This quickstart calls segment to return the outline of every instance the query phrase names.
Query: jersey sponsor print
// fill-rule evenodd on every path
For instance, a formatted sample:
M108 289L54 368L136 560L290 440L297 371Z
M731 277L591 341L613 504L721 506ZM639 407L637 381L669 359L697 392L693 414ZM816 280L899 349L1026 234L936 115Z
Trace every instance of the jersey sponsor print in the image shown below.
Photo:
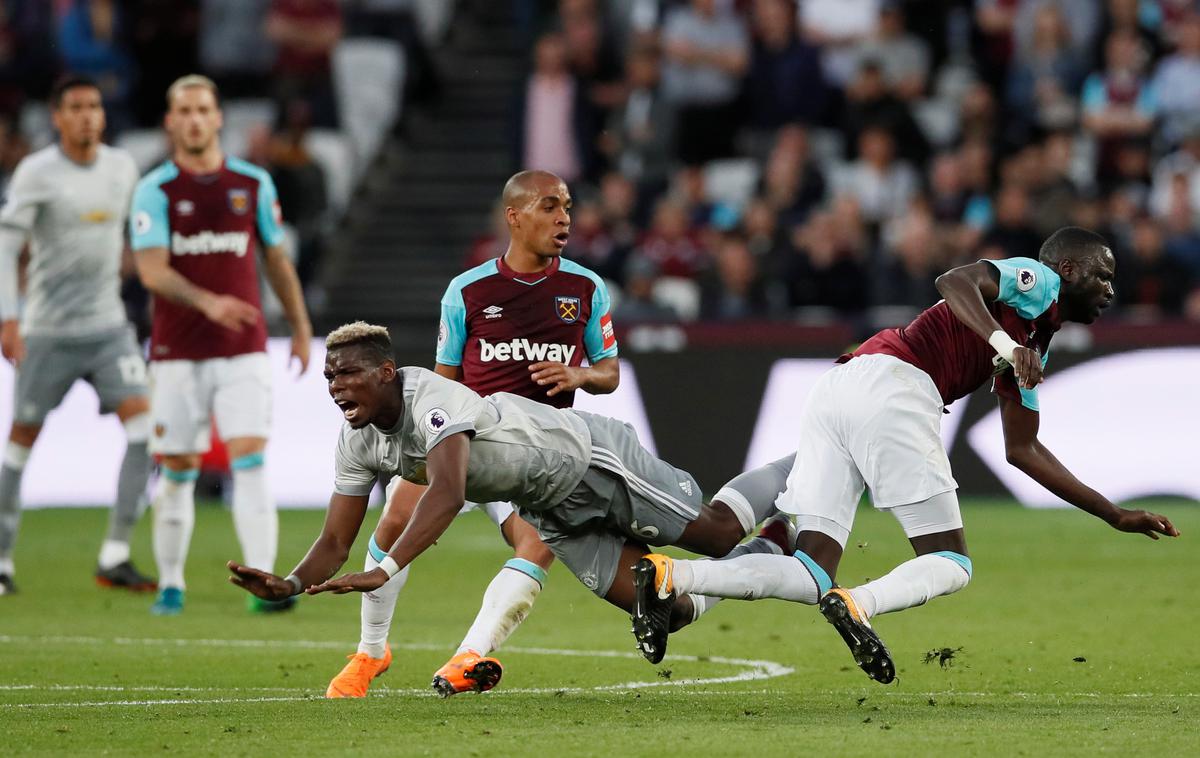
M556 258L546 270L532 274L516 273L498 257L457 276L448 287L442 301L436 362L462 368L464 384L482 394L509 392L560 407L569 407L573 402L573 391L548 397L546 387L535 384L528 369L530 364L548 360L572 366L582 366L585 357L590 364L617 355L617 344L610 314L610 299L603 281L595 273L569 260Z
M130 227L131 244L135 251L165 246L170 254L170 265L197 286L221 294L233 295L261 309L255 242L263 247L274 246L283 240L282 222L275 188L267 172L244 161L229 157L217 173L205 175L191 174L170 160L147 174L139 183L134 196ZM238 332L212 322L196 309L155 296L150 356L152 360L200 360L266 351L266 326L261 313L256 324Z

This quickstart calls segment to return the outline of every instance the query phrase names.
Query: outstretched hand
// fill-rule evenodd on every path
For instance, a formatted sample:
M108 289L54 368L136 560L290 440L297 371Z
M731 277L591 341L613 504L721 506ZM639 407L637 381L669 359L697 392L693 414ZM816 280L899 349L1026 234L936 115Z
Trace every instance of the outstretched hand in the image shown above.
M275 575L229 561L226 567L234 574L228 578L231 583L240 587L260 598L267 600L280 600L293 595L293 587L291 583L284 579Z
M389 578L386 572L382 569L377 568L370 571L350 574L346 574L336 579L332 579L306 589L307 594L314 595L326 592L331 592L335 594L344 594L352 591L367 592L375 590L383 586Z
M1166 517L1143 510L1120 509L1117 519L1111 525L1119 531L1134 533L1141 533L1155 540L1159 539L1159 534L1173 537L1177 537L1180 533Z

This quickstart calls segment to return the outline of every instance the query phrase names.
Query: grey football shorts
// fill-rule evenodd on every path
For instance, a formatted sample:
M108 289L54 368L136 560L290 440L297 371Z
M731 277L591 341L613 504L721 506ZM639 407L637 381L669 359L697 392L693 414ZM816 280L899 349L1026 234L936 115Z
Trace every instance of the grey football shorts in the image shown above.
M703 494L692 475L653 456L641 446L633 428L624 422L580 411L575 411L586 423L592 438L592 458L582 480L565 500L545 511L535 512L521 508L520 515L537 528L543 540L561 562L598 596L606 596L618 569L622 549L627 542L651 545L670 545L677 541L689 523L697 518L703 505Z
M99 397L101 413L112 413L127 397L147 395L146 368L141 351L137 344L132 326L126 326L87 337L56 337L30 336L25 338L27 355L17 372L14 396L13 419L15 423L41 425L49 412L59 405L76 380L82 379L91 384Z

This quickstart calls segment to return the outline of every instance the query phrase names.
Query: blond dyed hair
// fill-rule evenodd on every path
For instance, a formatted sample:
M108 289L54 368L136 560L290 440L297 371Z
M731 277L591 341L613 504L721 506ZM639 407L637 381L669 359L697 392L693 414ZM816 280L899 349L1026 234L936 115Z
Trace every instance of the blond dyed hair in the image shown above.
M219 93L217 86L213 80L206 76L198 74L189 74L179 78L172 83L167 90L166 95L166 101L169 109L172 104L176 93L184 89L197 87L201 87L209 90L218 104L220 100Z

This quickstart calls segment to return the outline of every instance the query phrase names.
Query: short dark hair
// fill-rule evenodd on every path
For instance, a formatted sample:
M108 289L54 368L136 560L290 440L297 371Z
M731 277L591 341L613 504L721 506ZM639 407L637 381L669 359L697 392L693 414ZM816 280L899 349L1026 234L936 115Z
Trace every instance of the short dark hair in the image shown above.
M1082 252L1088 252L1089 248L1095 251L1106 250L1110 249L1106 240L1100 235L1088 230L1078 227L1069 226L1058 229L1045 240L1039 251L1039 258L1042 263L1049 265L1056 263L1063 259Z
M387 328L358 321L341 326L329 334L326 340L326 348L328 352L353 347L359 348L378 365L387 360L394 360L390 337Z
M50 97L50 104L53 109L61 108L63 97L67 91L79 87L90 87L99 91L100 87L96 80L86 75L78 74L65 74L56 80L51 90Z

